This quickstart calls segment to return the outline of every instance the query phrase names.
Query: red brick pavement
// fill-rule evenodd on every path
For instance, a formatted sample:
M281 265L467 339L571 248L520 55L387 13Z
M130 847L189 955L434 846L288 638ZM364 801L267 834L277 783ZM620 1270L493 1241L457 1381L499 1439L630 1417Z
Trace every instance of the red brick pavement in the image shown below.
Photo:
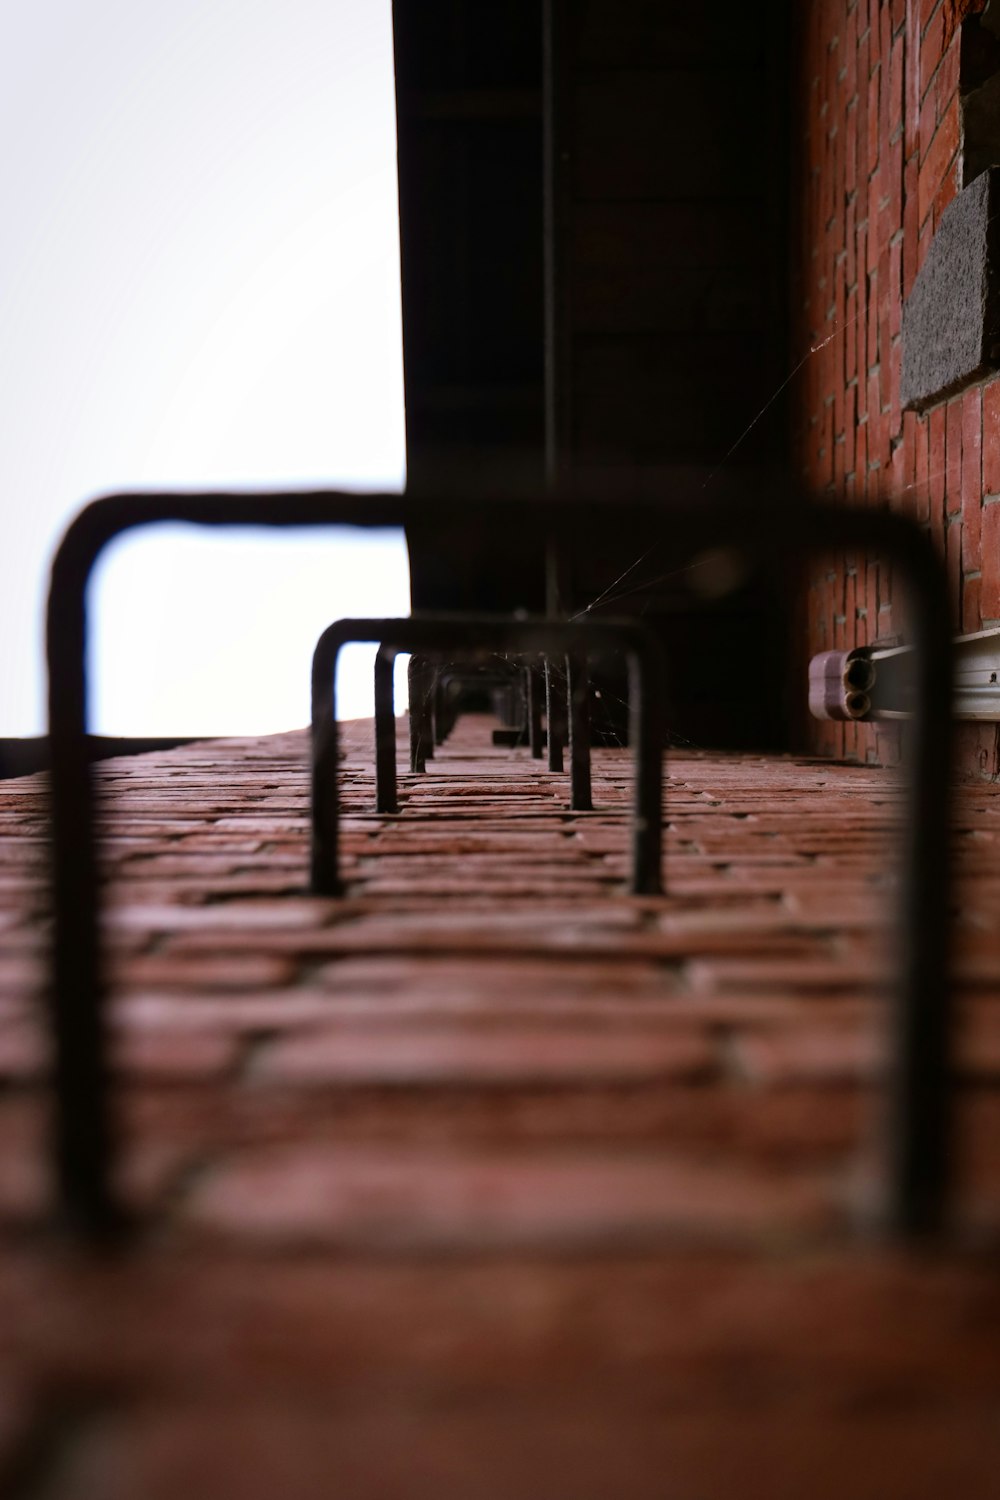
M38 997L44 941L45 781L29 777L0 786L0 1489L45 1500L159 1500L159 1496L558 1497L930 1497L991 1494L1000 1457L1000 1280L993 1257L1000 1220L1000 941L996 929L1000 798L989 784L960 789L961 1189L948 1250L903 1257L857 1233L873 1188L873 1124L900 797L891 774L869 767L672 753L668 762L668 897L626 895L628 756L596 753L594 814L569 814L565 785L520 752L492 751L484 722L467 719L424 778L403 777L399 818L373 815L369 725L351 728L345 763L347 899L319 900L307 892L305 736L202 745L101 766L125 1190L143 1226L132 1253L101 1261L56 1242L45 1232L44 1044Z

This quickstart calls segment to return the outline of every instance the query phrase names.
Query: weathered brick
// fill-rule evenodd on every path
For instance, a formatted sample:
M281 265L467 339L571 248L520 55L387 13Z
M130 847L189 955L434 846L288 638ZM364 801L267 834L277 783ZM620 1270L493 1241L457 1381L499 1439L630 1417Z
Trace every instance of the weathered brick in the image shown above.
M963 566L966 570L978 569L980 561L981 527L981 511L983 490L982 473L982 432L983 428L982 395L980 387L973 387L963 398L962 467L961 491L962 495Z
M961 630L965 633L975 632L982 629L981 577L964 577L962 587L962 611Z
M945 408L946 431L945 486L945 508L948 515L959 514L962 508L963 488L963 472L962 449L964 423L962 398L954 398Z
M771 1035L738 1036L735 1043L737 1065L751 1082L765 1086L778 1086L806 1082L819 1086L841 1085L875 1079L880 1071L880 1057L878 1039L873 1029L860 1029L843 1026L832 1029L813 1025Z
M830 1208L816 1182L738 1173L650 1154L580 1155L576 1153L480 1154L355 1151L302 1148L257 1153L220 1169L196 1188L185 1216L202 1228L280 1244L322 1243L371 1248L594 1247L610 1243L641 1245L683 1236L712 1241L753 1238L775 1224L818 1232L829 1220Z
M961 593L961 563L963 547L963 526L960 518L955 518L949 524L946 534L946 563L949 599L953 624L956 629L960 629L962 612Z
M1000 380L992 380L983 389L983 428L982 447L983 489L985 494L992 495L1000 494Z
M861 1143L870 1142L888 964L883 941L898 897L891 856L907 813L896 777L875 767L674 752L668 757L668 897L635 900L593 881L586 896L531 902L490 881L489 865L549 871L623 860L627 785L620 752L594 752L601 814L575 820L538 810L552 802L551 780L515 756L482 796L440 795L428 778L389 829L368 817L353 895L337 904L243 895L222 858L201 876L202 904L166 901L151 882L131 880L124 842L110 866L131 946L115 955L115 1032L137 1071L118 1080L127 1197L151 1230L134 1255L79 1257L34 1236L48 1193L45 1096L28 1070L0 1097L0 1395L12 1363L13 1454L56 1454L22 1484L62 1499L322 1493L332 1471L357 1494L502 1494L645 1495L661 1470L705 1495L747 1488L790 1496L987 1494L994 1475L998 1291L988 1260L943 1248L933 1256L902 1256L852 1239ZM956 790L956 827L963 857L958 1222L981 1237L995 1236L1000 1218L1000 1029L995 1018L1000 791L983 782ZM0 976L7 974L0 1034L34 1014L43 944L29 905L38 895L15 879L0 889ZM880 570L853 563L815 593L825 612L880 605ZM273 782L281 744L290 770L280 796L295 802L306 777L303 735L255 743ZM365 884L380 865L420 872L407 896L374 896ZM443 904L421 893L420 881L466 860L467 881ZM214 750L214 780L253 779L256 762ZM160 773L139 761L112 784L114 806ZM356 809L372 790L359 746L347 794ZM733 1355L758 1373L751 1417ZM858 1390L877 1390L874 1415L855 1421ZM462 751L457 781L490 762ZM788 1440L790 1389L806 1414ZM458 740L474 745L482 726L464 720ZM282 859L274 832L254 857ZM906 421L903 444L929 425Z
M950 171L954 163L959 144L959 120L957 107L948 111L938 125L933 138L920 165L918 177L918 208L920 224L924 222L933 210L940 215L949 200L941 198L943 186L951 181Z
M441 1086L458 1083L531 1087L536 1084L601 1083L613 1085L641 1079L696 1079L711 1074L715 1061L714 1051L703 1031L639 1032L575 1032L564 1027L547 1032L539 1027L493 1029L468 1035L430 1028L388 1031L382 1026L367 1033L342 1029L311 1032L271 1045L258 1059L254 1075L262 1081L302 1085Z
M982 514L981 559L982 563L981 604L984 619L993 620L1000 619L1000 501L984 506Z
M939 7L925 23L920 43L920 67L919 88L921 99L931 84L944 52L944 29L943 8Z

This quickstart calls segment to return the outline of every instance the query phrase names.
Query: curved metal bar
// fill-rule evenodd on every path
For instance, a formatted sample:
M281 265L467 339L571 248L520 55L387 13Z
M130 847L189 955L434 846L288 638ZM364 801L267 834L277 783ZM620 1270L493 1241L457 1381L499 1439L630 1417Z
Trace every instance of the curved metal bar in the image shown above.
M662 733L658 688L661 665L659 645L650 630L633 621L568 622L450 614L436 616L425 613L405 619L360 619L337 621L323 632L315 649L312 667L312 840L311 863L313 890L322 895L342 894L338 848L339 810L337 787L339 738L336 721L335 680L337 655L345 644L373 640L413 656L430 652L472 653L478 651L536 653L545 650L584 658L581 638L589 649L620 650L627 655L632 679L631 704L635 761L632 867L632 891L637 894L658 894L661 889L662 835Z
M509 662L506 671L496 668L475 668L469 665L464 668L454 661L439 665L437 676L438 689L435 727L437 743L442 744L452 732L461 712L455 703L447 702L443 691L455 685L459 690L467 686L490 688L504 692L512 687L511 675L521 669ZM493 743L511 748L531 742L526 710L525 719L516 729L505 725L493 731ZM521 691L522 707L526 701L525 694Z
M394 698L394 669L397 652L391 647L381 645L376 653L374 669L375 757L376 789L376 812L395 815L399 811L397 788L395 703Z
M691 553L720 544L792 556L837 548L874 550L892 559L912 588L918 665L899 929L900 975L890 1015L893 1059L888 1084L884 1227L910 1239L939 1231L945 1220L951 1176L951 1011L947 979L949 923L950 622L943 568L923 532L899 515L785 498L763 507L721 496L708 507L699 491L669 505L651 498L628 502L631 522L655 532L669 525L671 540ZM93 566L110 539L129 529L164 521L212 527L401 527L414 504L399 497L293 492L275 494L119 495L92 502L69 527L53 561L47 620L51 773L53 941L50 1001L54 1040L53 1075L57 1098L53 1143L60 1206L65 1220L95 1238L116 1229L122 1218L113 1190L114 1136L109 1112L107 1046L86 706L86 588ZM561 543L618 523L623 501L611 493L602 499L477 500L477 520L484 529ZM421 520L447 548L449 534L467 513L466 498L421 498ZM639 759L639 776L660 779L658 755ZM634 689L631 712L641 715L659 709ZM323 756L327 730L336 744L332 714L318 733ZM555 650L543 639L528 649Z
M830 508L817 518L813 532L804 520L789 540L800 546L874 546L891 555L914 595L913 624L919 668L910 753L897 943L899 975L889 1019L890 1062L885 1101L886 1181L882 1229L901 1237L921 1237L939 1232L947 1219L952 1172L952 1023L948 976L950 955L951 761L953 730L951 711L952 651L947 589L941 564L926 537L899 516L845 510L844 516Z
M47 611L48 708L51 773L52 894L54 925L49 1001L54 1034L53 1079L57 1100L53 1145L62 1215L67 1222L97 1236L114 1234L123 1218L111 1188L114 1137L108 1104L108 1052L105 1024L106 981L100 939L92 777L87 735L87 585L97 560L111 540L131 529L167 521L211 527L262 526L284 529L322 526L403 527L407 511L402 497L297 492L280 494L121 494L95 500L82 510L65 533L52 563Z

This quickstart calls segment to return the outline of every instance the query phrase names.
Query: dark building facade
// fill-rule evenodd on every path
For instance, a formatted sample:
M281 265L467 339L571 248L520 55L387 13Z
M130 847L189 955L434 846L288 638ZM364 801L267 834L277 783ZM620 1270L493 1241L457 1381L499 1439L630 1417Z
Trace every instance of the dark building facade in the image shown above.
M743 488L749 505L786 481L843 503L894 507L925 527L948 566L955 631L974 632L1000 623L1000 382L1000 338L990 165L1000 160L1000 20L988 0L840 0L703 7L569 0L481 8L463 0L395 0L408 458L412 496L443 487L537 491L548 485L662 495L664 523L656 533L585 537L546 585L544 560L511 545L485 553L473 521L456 549L469 563L457 575L413 534L414 602L640 613L659 624L673 665L669 704L677 733L695 743L812 747L870 761L897 758L893 726L805 724L790 704L810 653L906 643L906 623L890 567L855 556L822 564L800 592L770 570L713 581L670 548L671 498L692 491L709 507L722 489ZM997 737L993 722L961 731L961 766L971 774L997 774ZM762 685L758 662L774 663Z
M788 734L781 694L752 688L754 659L782 648L787 622L771 576L734 580L722 604L705 610L703 580L670 545L669 527L586 537L546 580L545 558L476 535L474 495L499 488L531 495L549 487L663 494L665 519L673 494L704 491L705 504L736 476L749 476L751 492L786 459L787 427L779 391L787 368L788 6L779 0L752 9L733 2L691 9L629 0L624 4L529 0L494 8L458 0L394 4L409 488L415 500L411 542L415 606L552 608L569 615L590 608L662 619L673 666L671 693L677 731L688 739L774 746ZM470 526L454 547L461 570L420 542L419 495L456 487L470 494ZM721 703L717 683L726 678L730 702Z

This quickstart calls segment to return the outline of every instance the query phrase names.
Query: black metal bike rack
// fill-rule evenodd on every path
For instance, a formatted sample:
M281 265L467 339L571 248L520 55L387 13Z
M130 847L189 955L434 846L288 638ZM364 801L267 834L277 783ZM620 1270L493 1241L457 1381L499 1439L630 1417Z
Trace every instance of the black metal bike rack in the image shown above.
M563 771L563 748L567 740L570 716L575 724L576 754L571 763L571 809L578 811L591 810L589 687L586 656L577 654L573 665L563 657L567 703L557 689L555 664L549 654L539 653L540 661L530 657L522 668L524 680L520 695L523 708L523 723L516 729L501 728L493 731L493 744L514 747L527 743L532 759L542 759L547 743L550 748L549 770L559 773ZM483 678L450 661L448 668L433 668L433 690L428 685L426 660L411 657L409 726L412 771L425 771L427 755L424 747L428 739L440 746L454 726L454 718L443 702L441 684L454 680L479 683ZM496 674L497 681L507 688L511 686L509 674Z
M396 779L396 735L394 693L394 662L399 653L395 647L380 645L376 654L374 673L375 737L376 751L376 811L388 814L399 812ZM433 723L428 723L426 701L414 703L412 693L425 693L426 685L411 669L409 676L411 698L408 716L410 735L410 767L412 772L424 772L426 768L425 737L432 733L435 748L443 744L454 728L458 711L448 705L445 689L449 686L472 682L478 685L483 681L481 674L452 661L447 666L434 668L433 689ZM540 704L530 705L527 692L525 698L527 724L502 742L512 747L529 735L533 756L535 735L541 741ZM509 685L510 672L489 674L485 680ZM494 731L494 744L499 743L496 736L507 731Z
M493 731L493 744L513 748L525 743L530 747L532 758L541 758L543 751L542 707L539 668L531 662L518 668L507 658L507 670L484 671L482 666L472 667L453 660L433 664L432 690L418 677L415 685L411 671L410 686L423 694L421 702L414 704L411 697L411 761L421 758L414 748L432 728L434 747L441 745L453 729L458 710L449 703L447 688L493 687L494 693L499 692L506 713L510 713L510 699L519 700L518 725L513 729L508 718L502 727ZM431 725L427 718L428 711L434 721Z
M795 496L751 505L717 497L670 505L650 500L627 501L630 518L654 537L663 528L689 556L719 545L789 558L833 549L873 551L892 561L912 590L914 645L918 657L899 924L899 976L891 1011L892 1038L883 1141L886 1229L903 1238L927 1235L943 1228L951 1183L951 1009L948 979L951 692L950 623L944 571L927 537L913 524L893 513L815 503ZM51 770L53 947L50 992L55 1106L52 1153L62 1220L97 1239L120 1227L122 1216L113 1185L117 1141L109 1092L106 994L95 842L94 795L87 737L87 584L96 562L111 539L130 529L166 521L209 527L403 527L418 502L422 524L445 553L456 527L469 516L467 499L294 492L270 494L142 494L105 497L86 506L67 531L53 561L47 620ZM552 496L535 501L476 499L477 524L488 534L509 535L514 527L527 543L559 547L583 532L593 535L617 525L626 502L612 493L600 500ZM317 862L321 880L334 880L326 800L320 807ZM328 758L332 700L324 700L319 717L327 724L320 756ZM545 650L549 637L531 635L527 648ZM522 650L525 636L509 637Z
M631 893L650 896L661 892L662 828L662 726L659 707L660 650L655 636L638 622L609 620L569 622L458 614L422 615L400 619L348 619L334 623L323 632L315 649L312 668L312 825L311 874L313 888L318 894L342 895L338 854L339 798L337 783L339 740L335 695L336 658L344 645L376 640L386 662L390 652L473 654L479 652L524 654L561 651L582 664L588 650L621 651L629 660L631 739L635 760ZM394 713L387 709L384 681L376 706L376 768L381 781L376 800L387 810L397 810ZM591 804L589 734L578 730L573 751L573 807L585 796L587 811Z

